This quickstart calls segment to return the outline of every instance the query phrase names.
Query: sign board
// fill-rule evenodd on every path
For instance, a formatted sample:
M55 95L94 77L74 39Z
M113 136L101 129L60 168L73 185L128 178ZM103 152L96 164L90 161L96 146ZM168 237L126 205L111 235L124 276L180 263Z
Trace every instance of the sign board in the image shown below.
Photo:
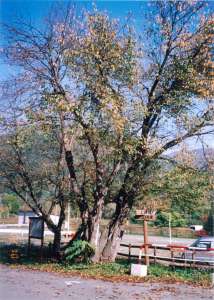
M32 238L39 239L43 239L44 233L44 220L40 217L30 217L29 220L29 237Z
M156 211L149 211L145 209L141 210L136 210L135 218L137 219L141 219L147 221L154 221L156 218Z

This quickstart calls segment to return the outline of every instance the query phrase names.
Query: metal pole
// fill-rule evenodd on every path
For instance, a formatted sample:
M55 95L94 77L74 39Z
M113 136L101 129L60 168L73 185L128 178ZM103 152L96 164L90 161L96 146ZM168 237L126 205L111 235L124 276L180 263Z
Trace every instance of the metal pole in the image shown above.
M145 263L148 267L149 266L149 262L148 249L148 231L147 222L148 221L144 220L144 247L145 259Z
M169 241L170 245L172 241L172 237L171 226L171 213L169 213Z
M44 237L42 237L41 240L40 253L40 260L42 263L43 257L43 249L44 241Z
M29 258L30 254L30 249L31 245L30 242L31 244L30 235L31 225L31 221L29 218L29 227L28 236L28 240L27 255Z

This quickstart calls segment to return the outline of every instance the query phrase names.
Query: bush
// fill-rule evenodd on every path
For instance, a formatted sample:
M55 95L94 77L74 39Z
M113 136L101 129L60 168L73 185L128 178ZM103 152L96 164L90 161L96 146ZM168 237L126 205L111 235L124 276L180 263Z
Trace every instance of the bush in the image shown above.
M0 216L2 218L8 218L9 216L9 210L6 206L5 208L1 209Z
M72 245L65 250L65 258L68 263L74 263L77 259L81 261L82 262L88 263L91 262L91 257L94 255L95 251L91 244L86 241L79 240L72 242Z
M10 214L18 214L19 208L20 208L20 204L16 196L12 194L4 194L2 198L2 202L3 206L7 208Z
M157 215L157 217L154 223L156 226L165 227L169 226L169 223L170 213L166 212L158 212ZM187 225L187 223L185 219L184 219L180 213L176 212L172 212L171 215L171 227L183 227Z

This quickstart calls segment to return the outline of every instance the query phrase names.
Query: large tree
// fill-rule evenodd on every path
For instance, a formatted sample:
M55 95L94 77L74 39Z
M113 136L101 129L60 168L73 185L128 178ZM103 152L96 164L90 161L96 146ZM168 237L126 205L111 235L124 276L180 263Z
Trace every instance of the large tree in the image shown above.
M10 87L10 98L14 92L22 107L27 107L33 116L34 122L46 122L53 113L62 121L63 127L62 143L64 156L70 176L70 188L79 208L82 221L81 228L83 235L96 249L95 259L105 259L114 260L117 252L118 238L121 228L128 216L154 162L169 149L178 145L184 140L211 132L213 123L213 114L212 41L212 30L213 22L208 9L202 1L159 1L150 3L150 15L143 19L142 36L138 39L128 24L122 25L118 21L112 20L105 14L97 11L84 13L80 18L73 9L66 11L61 20L51 16L44 31L25 23L19 23L15 26L6 26L7 34L7 42L4 48L4 53L8 63L18 66L20 73L14 80L14 89ZM115 212L105 231L101 235L99 226L104 206L110 202L115 203Z

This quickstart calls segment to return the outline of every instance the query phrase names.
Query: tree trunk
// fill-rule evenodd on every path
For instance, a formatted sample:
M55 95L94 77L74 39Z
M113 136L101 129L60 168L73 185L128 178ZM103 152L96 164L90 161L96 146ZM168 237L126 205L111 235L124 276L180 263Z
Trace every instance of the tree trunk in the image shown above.
M54 231L54 236L53 247L52 251L53 249L53 256L58 259L60 259L60 252L61 236L61 228L59 229L58 227L57 230Z
M119 249L120 242L119 235L120 237L120 232L121 230L118 222L114 223L116 224L111 224L108 226L112 228L110 229L109 227L109 232L107 238L107 239L104 245L101 256L101 260L106 261L110 261L114 262L116 258L117 253Z
M95 253L92 260L94 261L92 262L98 262L100 259L100 246L99 248L100 240L100 224L101 218L95 218L97 219L93 219L92 222L91 226L89 227L90 233L90 237L89 241L92 246L94 247L95 251Z
M65 203L63 202L61 206L61 207L58 224L56 226L51 220L51 224L49 219L49 221L47 224L50 229L51 229L54 234L54 238L52 252L53 250L53 255L56 259L60 260L60 253L61 239L61 235L62 225L65 219Z
M106 242L102 251L101 260L115 261L116 256L119 249L120 241L120 236L122 228L129 215L131 209L133 205L134 200L139 191L140 184L139 180L132 180L135 179L132 175L133 171L136 171L138 167L138 159L136 163L131 166L128 170L124 179L124 182L115 198L116 206L115 213L113 218L110 222L108 228L108 234ZM132 187L127 190L127 182L129 185L132 181Z
M121 239L120 238L120 232L121 234L122 227L127 219L128 216L130 211L130 206L129 208L128 204L125 199L124 199L122 203L117 204L116 210L114 218L110 222L108 228L107 238L103 248L101 256L101 260L110 261L115 261L120 244Z
M62 193L60 196L61 201L60 206L61 209L60 210L59 220L57 225L54 231L53 251L54 257L56 257L59 261L60 259L60 251L61 237L61 233L62 225L65 219L65 208L66 204L64 199L64 195Z
M89 232L89 238L88 240L95 249L95 254L92 261L97 262L100 260L100 236L101 238L100 229L100 224L102 216L104 202L104 198L103 194L102 194L98 201L96 206L93 210L92 212L92 216L89 216L89 224L88 228Z

